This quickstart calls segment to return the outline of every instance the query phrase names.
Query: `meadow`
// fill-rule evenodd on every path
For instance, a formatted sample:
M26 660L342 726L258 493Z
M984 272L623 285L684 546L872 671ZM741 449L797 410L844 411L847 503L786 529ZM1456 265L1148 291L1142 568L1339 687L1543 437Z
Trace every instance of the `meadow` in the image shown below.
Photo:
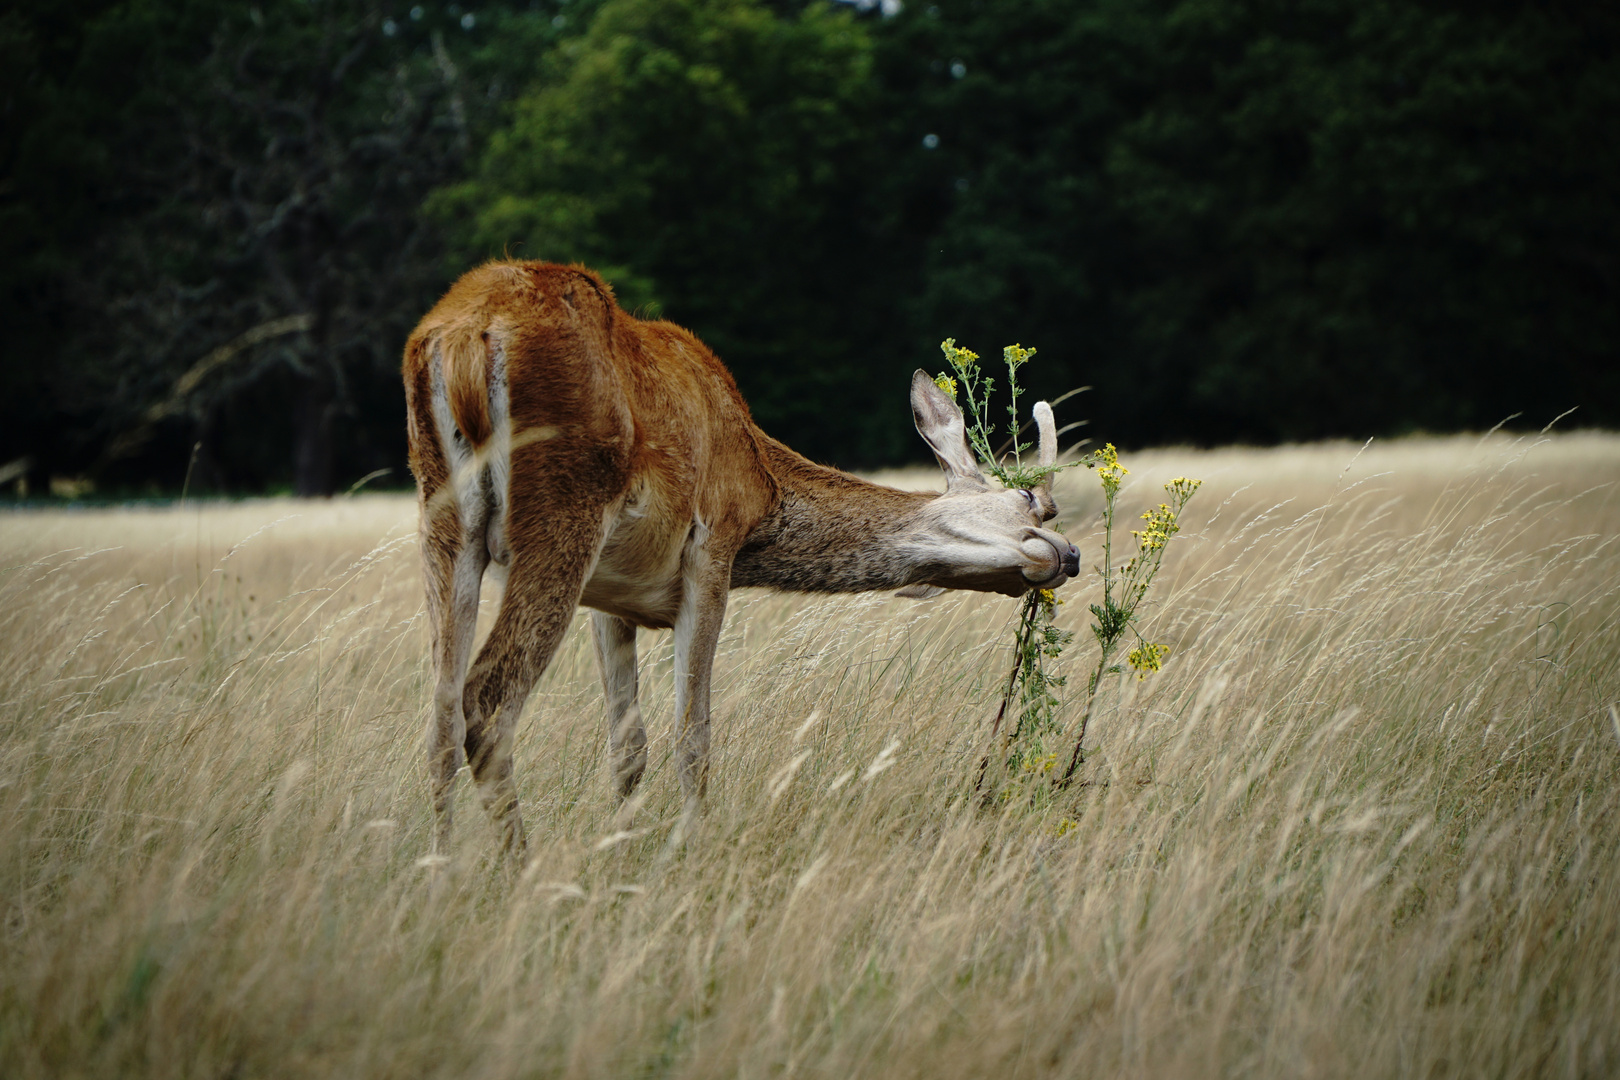
M987 808L974 790L1018 602L954 593L929 601L734 592L716 671L715 754L707 812L685 830L669 750L672 671L667 633L640 635L651 765L637 801L617 808L608 795L601 695L582 619L530 700L516 749L531 861L508 869L464 779L451 857L433 859L421 746L431 675L409 496L0 513L0 1070L5 1077L733 1077L1614 1076L1620 1053L1620 437L1581 433L1127 454L1127 520L1179 473L1205 479L1168 556L1142 629L1173 648L1160 674L1105 683L1077 784L1055 794L1039 782ZM1059 476L1060 526L1092 561L1101 496L1088 472ZM1062 589L1072 699L1090 663L1089 576ZM923 472L885 478L927 487Z

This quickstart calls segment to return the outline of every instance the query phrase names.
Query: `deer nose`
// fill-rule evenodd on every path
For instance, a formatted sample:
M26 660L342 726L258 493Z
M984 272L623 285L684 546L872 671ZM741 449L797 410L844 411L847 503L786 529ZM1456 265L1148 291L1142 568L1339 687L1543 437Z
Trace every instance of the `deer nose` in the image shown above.
M1079 550L1074 544L1068 543L1066 551L1060 551L1062 568L1063 572L1067 577L1074 578L1079 576Z

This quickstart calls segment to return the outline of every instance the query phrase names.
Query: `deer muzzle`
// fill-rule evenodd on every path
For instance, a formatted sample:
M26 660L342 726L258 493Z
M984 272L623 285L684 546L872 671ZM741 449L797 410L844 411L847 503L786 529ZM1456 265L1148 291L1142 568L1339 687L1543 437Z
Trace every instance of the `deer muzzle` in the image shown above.
M1077 548L1059 533L1032 527L1026 530L1020 548L1032 565L1024 570L1024 576L1032 584L1046 588L1056 588L1079 573L1079 553Z

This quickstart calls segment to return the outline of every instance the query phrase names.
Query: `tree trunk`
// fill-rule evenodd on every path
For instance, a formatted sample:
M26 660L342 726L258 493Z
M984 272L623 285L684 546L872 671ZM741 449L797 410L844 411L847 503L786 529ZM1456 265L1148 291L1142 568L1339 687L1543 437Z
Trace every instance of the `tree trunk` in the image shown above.
M295 444L295 494L302 496L330 496L333 492L333 426L336 412L335 391L331 375L322 364L316 363L313 374L302 379L296 418Z
M193 493L224 494L226 486L225 474L220 464L217 450L219 405L215 402L204 405L195 430L194 450L190 473L189 490Z

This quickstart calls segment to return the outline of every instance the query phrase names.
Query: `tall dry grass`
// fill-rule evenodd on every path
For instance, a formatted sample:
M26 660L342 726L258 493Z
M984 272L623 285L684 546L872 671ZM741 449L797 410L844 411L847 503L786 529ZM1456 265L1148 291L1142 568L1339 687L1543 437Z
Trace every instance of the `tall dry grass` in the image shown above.
M7 1077L188 1076L1601 1076L1620 1072L1620 633L1620 438L1572 435L1538 442L1458 440L1137 456L1127 495L1147 502L1175 472L1207 478L1168 559L1150 632L1175 647L1161 676L1111 685L1100 702L1080 787L986 812L969 792L1017 604L1001 598L949 596L930 602L735 594L719 664L714 782L705 820L682 840L668 745L672 672L667 635L643 634L643 679L654 752L641 806L617 815L607 796L600 698L584 632L577 626L528 708L517 753L534 860L518 875L492 862L493 832L463 788L454 860L432 866L420 746L429 679L409 500L392 498L0 516L0 1073ZM1062 480L1068 534L1093 554L1096 499L1084 473ZM1068 586L1065 619L1081 632L1090 582Z

